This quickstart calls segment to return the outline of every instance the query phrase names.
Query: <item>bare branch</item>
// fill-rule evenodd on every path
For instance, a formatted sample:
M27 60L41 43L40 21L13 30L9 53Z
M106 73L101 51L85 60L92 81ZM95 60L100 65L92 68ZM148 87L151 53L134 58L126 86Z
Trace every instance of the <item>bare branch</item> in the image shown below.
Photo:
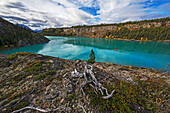
M48 110L40 109L41 108L37 108L30 106L26 106L28 107L25 107L21 109L11 112L13 113L17 113L22 111L28 109L36 110L42 112L50 112Z
M36 90L34 88L32 91L24 96L14 105L11 107L14 107L19 103L26 97L31 94Z
M110 95L104 96L101 98L106 99L107 99L113 96L113 94L115 90L113 90Z
M86 113L86 112L83 106L78 103L76 104L83 109L84 113Z
M68 108L70 101L68 102L66 107L59 107L55 109L48 110L42 109L37 107L29 106L23 108L12 112L13 113L17 113L22 111L28 109L34 110L46 113L46 112L50 112L55 111L62 109L65 109L66 112L68 109Z
M65 110L65 112L67 112L70 101L67 103L67 106Z

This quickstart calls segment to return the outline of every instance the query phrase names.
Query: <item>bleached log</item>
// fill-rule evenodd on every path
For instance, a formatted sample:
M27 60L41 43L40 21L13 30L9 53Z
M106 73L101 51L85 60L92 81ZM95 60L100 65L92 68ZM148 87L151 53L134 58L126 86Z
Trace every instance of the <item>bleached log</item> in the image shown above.
M93 91L97 94L95 86L92 85L92 84L88 84L95 90Z
M93 66L91 65L85 65L85 68L83 73L79 73L76 69L72 72L72 75L75 77L79 77L78 82L80 78L84 77L85 81L86 82L82 84L81 83L80 88L84 96L85 94L85 93L83 89L85 86L89 84L94 90L97 95L98 90L100 91L102 95L104 95L103 90L105 90L106 96L104 96L101 98L107 99L113 96L114 90L110 93L112 94L109 94L107 88L105 88L102 84L98 82L93 72ZM87 79L87 74L91 75L89 76L91 77ZM90 83L92 83L96 86L94 86ZM87 68L90 67L90 69Z
M77 80L76 85L79 81L81 77L82 78L83 77L85 81L84 83L80 85L80 89L85 96L85 92L84 92L83 88L88 85L92 87L93 88L95 93L97 94L98 89L100 91L102 95L104 95L103 90L105 90L106 94L107 95L102 97L103 99L107 99L113 96L113 94L115 90L112 91L111 94L109 94L107 88L105 88L102 84L98 82L93 72L93 66L89 65L85 65L85 68L83 73L78 72L76 69L72 72L71 71L71 76L74 77L78 77L78 82ZM12 112L13 113L17 113L22 111L28 109L34 110L42 112L51 112L56 111L61 109L65 109L66 113L68 109L68 107L70 102L68 102L66 106L67 107L59 107L55 109L50 110L42 109L37 107L29 106L23 108ZM86 112L83 106L78 103L76 104L83 109L84 113L86 113ZM14 106L23 100L28 94L27 95L21 98L22 99L18 101ZM87 75L90 75L90 79L89 76L87 79ZM34 90L33 91L29 93L29 94L33 92ZM65 73L64 78L66 75ZM90 67L90 69L87 68ZM93 84L95 85L92 85Z
M86 113L85 109L84 108L81 104L77 103L78 106L82 108L84 113Z
M108 94L109 96L108 92L107 88L106 88L102 86L102 89L105 90L107 96Z
M68 109L68 108L70 101L68 102L66 107L59 107L55 109L48 110L39 108L38 107L28 106L20 109L12 112L13 113L17 113L22 111L25 110L29 109L39 111L44 113L56 111L61 109L65 109L66 112Z
M101 97L104 99L108 99L113 96L113 94L115 90L113 90L110 95L105 96Z
M67 106L65 110L66 113L67 111L69 106L70 100L67 104Z
M13 113L17 113L27 109L36 110L36 111L45 112L43 113L48 112L50 111L48 110L43 109L30 106L26 106L28 107L25 107L21 109L11 112Z

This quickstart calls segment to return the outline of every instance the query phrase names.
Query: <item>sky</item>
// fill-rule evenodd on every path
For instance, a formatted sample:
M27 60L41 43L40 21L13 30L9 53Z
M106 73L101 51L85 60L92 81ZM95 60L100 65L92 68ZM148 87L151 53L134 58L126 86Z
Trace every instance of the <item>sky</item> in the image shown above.
M0 17L1 17L15 24L22 24L27 26L34 30L37 29L51 28L66 27L74 26L79 25L89 25L105 23L106 24L113 23L117 23L131 21L136 21L148 19L153 19L157 18L170 17L170 1L168 0L0 0Z

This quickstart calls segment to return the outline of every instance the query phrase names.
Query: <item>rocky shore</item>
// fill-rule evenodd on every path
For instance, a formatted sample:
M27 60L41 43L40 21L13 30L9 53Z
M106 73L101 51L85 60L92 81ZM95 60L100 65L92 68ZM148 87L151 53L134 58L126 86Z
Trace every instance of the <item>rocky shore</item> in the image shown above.
M79 60L67 60L48 56L44 56L39 54L29 53L16 53L12 55L0 55L0 111L3 113L18 112L15 110L19 110L25 107L28 107L20 112L27 113L33 113L41 111L29 109L28 106L31 106L35 108L42 109L45 111L56 112L81 113L82 112L93 113L97 113L126 112L131 113L135 112L142 113L163 112L161 113L169 112L170 102L169 97L169 93L170 73L163 73L148 68L129 66L124 66L118 65L111 63L101 63L97 62L92 65L94 69L94 74L96 78L102 85L108 89L108 93L111 93L112 90L115 90L112 97L108 99L103 99L100 91L96 91L88 85L84 87L85 96L80 89L81 84L85 82L83 78L78 78L71 75L72 72L76 69L78 73L83 73L87 62Z

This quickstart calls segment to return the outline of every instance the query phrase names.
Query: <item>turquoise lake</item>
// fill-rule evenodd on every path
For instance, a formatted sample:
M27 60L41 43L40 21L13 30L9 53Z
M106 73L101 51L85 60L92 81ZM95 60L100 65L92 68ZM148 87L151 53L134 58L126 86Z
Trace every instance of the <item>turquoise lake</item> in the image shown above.
M62 37L52 36L48 36L46 37L52 40L47 43L43 44L33 45L19 48L8 51L1 51L0 53L12 54L18 52L31 52L55 57L59 57L64 59L68 59L77 60L75 59L88 60L91 49L93 49L95 53L97 63L98 62L108 62L123 65L130 65L142 67L157 68L159 69L166 68L167 65L170 64L170 43L160 42L149 42L129 41L125 41L109 39L86 38L80 37ZM118 51L117 51L113 49L118 49Z

